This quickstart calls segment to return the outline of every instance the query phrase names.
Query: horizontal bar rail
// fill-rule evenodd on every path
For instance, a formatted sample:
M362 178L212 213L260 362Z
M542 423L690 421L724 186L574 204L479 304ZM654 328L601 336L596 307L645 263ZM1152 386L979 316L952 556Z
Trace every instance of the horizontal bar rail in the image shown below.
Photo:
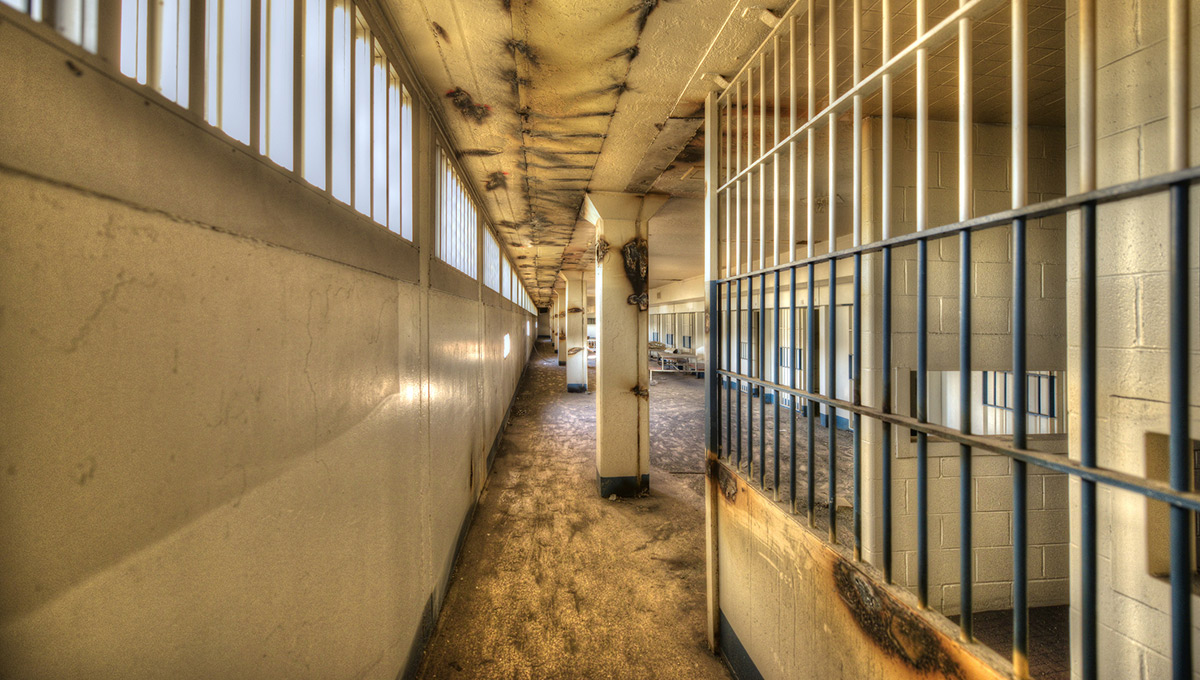
M804 390L718 368L717 375L766 389L784 393L834 408L877 419L882 422L922 432L955 443L964 444L976 449L1007 456L1015 460L1031 463L1051 471L1069 474L1088 481L1104 483L1120 489L1139 493L1149 498L1200 513L1200 492L1173 490L1170 484L1110 469L1086 466L1059 454L1046 453L1004 444L998 436L981 436L965 434L959 429L921 421L916 418L856 404L851 401L827 397L818 392Z
M760 269L736 274L717 280L722 283L824 262L851 258L857 254L878 252L920 242L1007 225L1021 219L1031 220L1066 213L1070 211L1085 208L1088 204L1101 205L1169 190L1172 185L1200 183L1200 165L1086 192L1053 199L966 220L950 223L921 231L897 236Z
M1005 0L971 0L906 47L858 83L839 96L799 127L793 130L769 150L760 150L760 156L718 187L717 191L724 191L733 184L737 183L763 163L781 153L803 133L852 108L855 99L873 92L883 84L883 76L891 75L916 61L919 52L944 45L958 36L958 20L978 12L983 13L1001 6ZM736 89L740 78L756 61L752 58L732 81L732 85L722 93L721 100L728 98L730 89ZM779 26L787 25L782 21Z

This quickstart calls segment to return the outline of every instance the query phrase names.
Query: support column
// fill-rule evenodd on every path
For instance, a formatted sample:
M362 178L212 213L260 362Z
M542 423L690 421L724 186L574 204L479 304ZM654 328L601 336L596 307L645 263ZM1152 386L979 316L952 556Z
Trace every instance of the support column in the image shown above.
M597 470L600 495L634 496L649 487L649 405L647 263L648 220L667 200L667 196L645 196L607 192L594 192L586 195L583 218L596 226L597 257L596 266L597 377L596 393Z
M556 323L555 346L557 351L558 365L565 366L567 357L566 326L566 320L567 298L565 285L560 280L556 286L555 290L556 300L556 313L555 315Z
M559 344L559 325L558 321L559 299L556 295L551 299L549 307L549 326L551 341L556 352Z
M585 271L566 271L562 273L566 281L566 302L565 307L566 335L567 391L581 393L588 390L588 376L586 334L586 317L587 301Z

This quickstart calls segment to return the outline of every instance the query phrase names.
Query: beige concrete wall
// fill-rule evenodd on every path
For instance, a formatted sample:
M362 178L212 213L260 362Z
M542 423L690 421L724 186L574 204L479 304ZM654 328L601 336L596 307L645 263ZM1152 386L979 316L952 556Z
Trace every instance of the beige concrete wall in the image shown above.
M430 288L430 255L336 204L88 61L0 21L0 69L18 84L0 104L0 201L5 219L0 220L0 428L4 433L0 516L0 676L19 678L243 677L280 678L397 677L431 629L461 530L480 490L488 453L526 358L526 313L507 302L481 302L477 283L463 278L451 292ZM432 243L428 185L418 188L418 243ZM514 349L506 360L498 357L502 333L511 333ZM422 149L430 144L428 119L417 116ZM80 77L62 65L71 58Z
M1099 207L1098 214L1098 461L1101 466L1158 479L1154 435L1168 434L1168 280L1167 195L1159 194ZM1103 187L1168 171L1166 9L1154 3L1101 3L1097 5L1097 120L1098 186ZM1152 678L1169 676L1169 584L1153 564L1166 562L1165 541L1151 548L1151 537L1166 523L1142 497L1098 487L1099 640L1101 678ZM1068 402L1072 419L1071 456L1078 458L1079 372L1079 222L1073 214L1068 224L1069 375ZM1197 284L1197 202L1200 196L1193 186L1191 228L1192 389L1190 399L1192 437L1200 431L1200 383L1195 376L1200 360ZM1196 68L1195 46L1200 42L1200 2L1190 3L1192 55L1189 164L1200 163L1200 69ZM1077 101L1068 96L1068 188L1073 192L1079 188ZM1068 92L1078 87L1078 16L1074 6L1067 6ZM1073 675L1078 678L1079 593L1072 595ZM1079 521L1077 513L1071 521L1072 572L1079 570ZM1073 481L1070 490L1072 508L1079 505L1079 484ZM1193 645L1200 644L1200 629L1193 628ZM1200 618L1193 612L1194 627Z
M1002 678L1004 662L981 643L963 644L957 637L957 630L949 622L917 608L914 598L902 589L883 585L881 576L870 568L853 562L842 549L833 548L783 507L749 485L724 463L713 462L711 471L720 486L715 498L720 608L722 616L765 679L788 678ZM735 641L726 633L720 641L728 656Z
M1012 607L1011 463L1004 457L976 452L974 466L974 594L976 611ZM1031 222L1027 227L1028 363L1030 370L1064 370L1066 358L1065 219L1051 218ZM1009 227L977 232L972 239L972 368L976 370L1010 370L1012 358L1012 236ZM950 616L959 612L959 446L931 440L929 447L929 605ZM1067 602L1066 477L1030 469L1030 603L1035 606ZM947 371L957 381L959 333L959 238L953 237L928 244L929 371ZM913 399L909 378L916 364L917 295L917 249L912 245L892 251L893 410L907 414ZM916 438L906 428L893 428L893 561L895 582L915 591L917 585ZM1003 211L1011 206L1011 131L1006 125L974 125L973 215ZM958 171L956 122L930 121L928 164L930 182L927 227L957 222ZM916 122L898 118L893 121L892 235L912 233L916 226ZM1062 129L1031 127L1028 203L1064 195L1064 133ZM864 290L864 403L880 405L882 338L877 320L883 261L877 254L863 263L872 284ZM864 127L864 241L882 237L881 122L871 118ZM863 457L864 557L882 568L881 468L877 454ZM862 429L864 451L878 451L882 445L882 426L871 420ZM1033 443L1036 448L1064 453L1063 443L1053 438ZM930 379L930 400L942 395L936 372Z

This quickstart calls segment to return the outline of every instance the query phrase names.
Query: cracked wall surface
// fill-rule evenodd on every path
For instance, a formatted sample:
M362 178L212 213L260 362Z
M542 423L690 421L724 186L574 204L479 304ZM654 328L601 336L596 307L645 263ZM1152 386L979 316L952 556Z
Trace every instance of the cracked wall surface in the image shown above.
M0 21L0 69L29 87L0 102L0 116L12 132L0 138L0 259L0 485L0 676L75 678L143 677L396 678L431 634L460 537L486 477L489 456L532 344L525 331L532 316L411 245L375 227L217 139L211 132L148 103L135 91L86 68L71 75L53 47ZM416 224L418 243L433 243L426 186ZM506 333L513 347L506 357L499 348ZM439 290L434 274L457 284Z

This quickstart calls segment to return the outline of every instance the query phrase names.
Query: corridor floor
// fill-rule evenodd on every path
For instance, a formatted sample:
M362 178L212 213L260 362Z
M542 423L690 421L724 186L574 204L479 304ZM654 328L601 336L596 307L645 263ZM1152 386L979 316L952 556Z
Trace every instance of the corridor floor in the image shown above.
M594 451L595 395L566 393L564 375L548 342L538 344L517 395L510 423L453 574L440 619L421 668L421 678L695 678L730 678L722 661L708 652L705 636L703 498L694 486L704 449L696 449L696 465L678 466L678 456L652 456L651 491L645 498L609 500L597 494ZM680 411L695 411L689 401Z

